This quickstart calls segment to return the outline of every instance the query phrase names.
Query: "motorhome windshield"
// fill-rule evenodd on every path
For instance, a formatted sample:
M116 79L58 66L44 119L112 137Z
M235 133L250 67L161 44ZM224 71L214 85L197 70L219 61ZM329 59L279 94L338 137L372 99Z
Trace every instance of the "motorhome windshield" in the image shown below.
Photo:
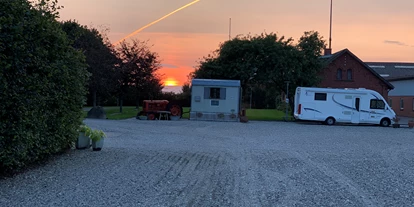
M380 99L371 99L370 102L370 109L385 109L386 105L384 101Z

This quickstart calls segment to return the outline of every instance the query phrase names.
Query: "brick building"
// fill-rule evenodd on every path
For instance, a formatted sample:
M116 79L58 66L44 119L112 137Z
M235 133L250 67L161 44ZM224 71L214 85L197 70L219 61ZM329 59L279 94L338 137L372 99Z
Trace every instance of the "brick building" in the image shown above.
M367 65L373 69L385 79L396 87L388 93L388 102L389 104L397 114L399 116L410 117L414 117L414 63L387 62L367 62Z
M324 56L321 57L326 65L324 69L322 70L320 75L322 78L321 82L319 86L321 87L340 88L364 88L374 90L381 94L387 101L388 98L388 94L390 90L394 89L393 85L382 77L374 70L365 63L360 60L357 56L347 49L342 50L335 53L331 54L330 49L326 49Z
M388 101L390 106L391 106L398 116L410 117L414 117L414 76L409 77L393 78L388 79L395 87L395 89L389 92L389 96Z

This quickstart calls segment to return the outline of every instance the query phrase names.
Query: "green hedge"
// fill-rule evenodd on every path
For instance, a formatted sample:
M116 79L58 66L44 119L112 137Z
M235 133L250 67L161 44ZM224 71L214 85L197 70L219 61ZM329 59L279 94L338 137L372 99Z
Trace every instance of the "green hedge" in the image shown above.
M52 9L43 12L34 8L27 0L1 0L0 5L0 104L0 174L9 174L24 169L27 165L44 159L53 154L61 152L70 147L77 137L77 128L81 122L82 107L86 93L86 82L89 74L87 73L84 55L71 47L68 39L57 21Z

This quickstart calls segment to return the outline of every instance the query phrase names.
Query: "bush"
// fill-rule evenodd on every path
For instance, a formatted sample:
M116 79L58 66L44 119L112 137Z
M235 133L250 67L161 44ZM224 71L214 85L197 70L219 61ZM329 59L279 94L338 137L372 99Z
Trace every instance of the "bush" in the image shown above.
M86 82L89 75L86 70L85 57L78 51L71 47L67 37L56 20L55 8L49 7L53 3L47 3L42 5L43 10L37 9L26 0L1 0L0 5L0 87L1 94L0 99L0 174L9 174L24 169L27 165L44 159L53 154L61 152L69 148L76 139L78 135L77 129L81 123L82 109L86 93Z

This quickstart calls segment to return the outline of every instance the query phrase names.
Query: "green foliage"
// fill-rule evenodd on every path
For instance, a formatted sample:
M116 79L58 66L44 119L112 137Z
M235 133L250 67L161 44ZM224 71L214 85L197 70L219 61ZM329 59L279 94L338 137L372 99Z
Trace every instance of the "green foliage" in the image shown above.
M286 92L286 85L285 81L290 81L290 88L289 93L293 95L294 89L298 86L312 86L317 85L319 81L318 74L322 68L322 64L319 58L324 47L325 43L317 32L305 32L296 45L294 43L292 38L279 37L275 34L263 34L255 36L239 36L222 44L214 53L206 57L201 60L197 69L191 74L192 78L232 79L240 80L244 92L243 96L245 102L248 90L247 89L254 86L255 90L270 91L274 92L270 96L266 95L265 103L275 98L281 92Z
M85 136L89 137L93 141L99 141L101 139L106 137L106 134L101 130L93 129L83 124L79 127L79 130L77 131L85 133Z
M97 97L101 97L101 99L108 97L115 92L117 80L117 72L119 72L115 66L119 61L114 50L97 29L93 28L89 28L81 25L75 21L68 21L62 22L62 28L72 42L73 47L81 51L86 57L86 61L88 65L88 70L92 75L88 82L90 98L95 107L97 104Z
M120 120L124 119L135 118L138 112L142 110L142 107L138 108L138 109L134 106L129 106L123 107L123 110L121 114L119 111L119 107L111 107L107 106L109 107L104 107L104 109L108 119L111 120Z
M191 87L189 83L185 83L182 87L182 90L180 94L178 94L179 100L182 100L183 104L182 106L191 106Z
M89 130L85 132L85 136L86 136L90 137L92 141L98 141L107 136L106 135L102 130L91 129L93 130Z
M274 109L248 109L246 110L246 114L249 120L272 121L283 120L283 119L285 115L285 108L283 108L282 104L280 104L281 108L276 110ZM126 106L125 105L123 113L119 113L119 108L116 106L107 106L109 107L105 107L105 111L109 120L122 120L126 119L135 118L138 112L138 111L142 111L142 108L136 109L136 107L134 106ZM182 119L188 119L189 117L190 107L183 107L183 111L184 113L182 117Z
M80 132L86 133L89 129L90 131L90 127L86 126L85 124L81 124L81 125L78 130Z
M285 113L286 112L273 109L247 109L246 111L246 115L249 120L266 121L279 121L284 120L285 114Z
M162 77L157 73L161 66L158 54L151 51L146 41L133 40L131 44L124 42L123 41L117 49L117 56L121 61L120 68L120 75L118 83L119 83L118 88L121 99L123 99L127 94L135 96L137 105L142 99L155 99L161 95L163 87L161 81Z
M167 100L172 103L177 104L183 107L187 107L191 106L191 94L187 92L177 93L179 94L172 92L164 92L160 95L159 99L163 100Z
M47 3L37 9L26 0L2 0L0 4L0 88L2 94L0 98L0 163L0 173L12 173L23 168L29 164L42 160L52 154L68 149L77 138L78 134L77 130L81 122L82 107L86 93L85 86L88 77L84 56L73 48L56 20L56 5L52 3L56 1L39 1Z

